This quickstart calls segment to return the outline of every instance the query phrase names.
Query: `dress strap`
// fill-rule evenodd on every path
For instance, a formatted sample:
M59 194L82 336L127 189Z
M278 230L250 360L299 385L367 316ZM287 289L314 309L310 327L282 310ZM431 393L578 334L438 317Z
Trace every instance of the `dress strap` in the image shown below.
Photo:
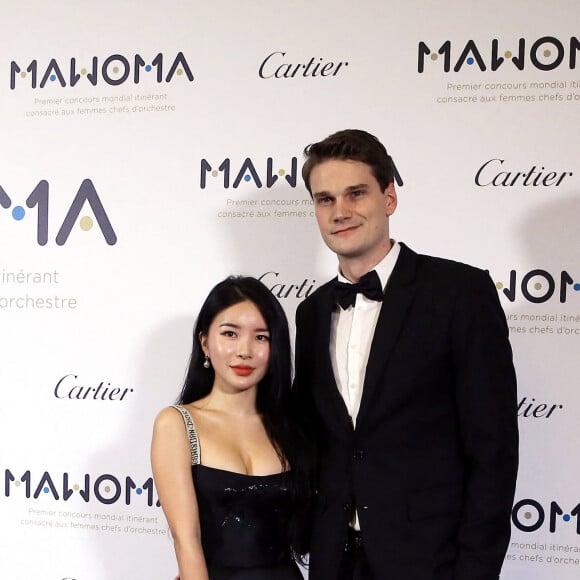
M184 420L190 444L191 456L191 464L196 465L200 464L200 450L199 441L193 420L189 412L181 405L173 405L181 414Z

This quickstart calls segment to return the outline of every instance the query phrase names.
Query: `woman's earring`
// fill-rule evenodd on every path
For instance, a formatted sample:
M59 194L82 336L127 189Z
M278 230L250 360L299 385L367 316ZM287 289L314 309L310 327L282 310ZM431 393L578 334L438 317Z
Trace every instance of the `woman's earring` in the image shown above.
M210 360L208 356L209 355L205 355L204 362L203 361L203 366L205 369L209 369L211 367Z

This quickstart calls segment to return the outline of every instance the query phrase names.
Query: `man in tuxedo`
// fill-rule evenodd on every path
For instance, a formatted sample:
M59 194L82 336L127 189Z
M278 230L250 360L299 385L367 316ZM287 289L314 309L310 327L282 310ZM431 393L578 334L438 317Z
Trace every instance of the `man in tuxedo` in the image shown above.
M493 283L485 271L457 262L418 254L389 236L389 220L397 205L392 160L382 144L373 136L361 130L346 130L306 147L303 178L314 202L316 219L324 242L338 256L338 277L323 285L299 305L296 317L296 374L294 391L301 415L318 443L317 490L310 546L310 580L497 580L508 544L518 457L516 382L506 321Z

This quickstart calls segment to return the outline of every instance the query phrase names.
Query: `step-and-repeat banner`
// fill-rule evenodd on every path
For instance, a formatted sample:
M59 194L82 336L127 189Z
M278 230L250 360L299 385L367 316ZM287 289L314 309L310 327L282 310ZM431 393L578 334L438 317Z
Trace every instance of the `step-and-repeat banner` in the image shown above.
M260 277L279 298L291 320L298 302L336 272L336 260L319 239L310 199L300 179L303 146L342 128L363 128L377 135L392 153L399 172L399 206L391 221L392 236L419 251L468 262L490 270L508 318L519 379L521 467L512 517L513 532L502 580L569 580L580 577L580 461L575 445L580 436L580 272L579 253L580 7L576 0L494 2L346 1L244 2L159 1L46 2L30 0L4 6L0 27L0 416L0 577L14 579L103 580L172 578L176 570L172 544L151 478L149 446L153 416L178 395L188 359L194 317L209 288L230 273L248 273Z

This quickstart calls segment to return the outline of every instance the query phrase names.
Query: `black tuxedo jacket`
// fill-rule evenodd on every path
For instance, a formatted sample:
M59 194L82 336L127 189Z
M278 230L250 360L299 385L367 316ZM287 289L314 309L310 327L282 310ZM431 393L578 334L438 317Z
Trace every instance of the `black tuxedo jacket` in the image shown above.
M347 527L356 506L368 559L376 580L497 580L510 536L510 518L516 479L518 452L516 382L506 321L494 286L487 273L464 264L417 254L401 243L400 255L389 281L370 350L359 413L355 429L336 385L329 354L331 315L333 311L332 281L319 288L298 307L296 318L296 373L294 391L299 409L319 446L316 506L311 541L310 580L335 580L346 541Z

